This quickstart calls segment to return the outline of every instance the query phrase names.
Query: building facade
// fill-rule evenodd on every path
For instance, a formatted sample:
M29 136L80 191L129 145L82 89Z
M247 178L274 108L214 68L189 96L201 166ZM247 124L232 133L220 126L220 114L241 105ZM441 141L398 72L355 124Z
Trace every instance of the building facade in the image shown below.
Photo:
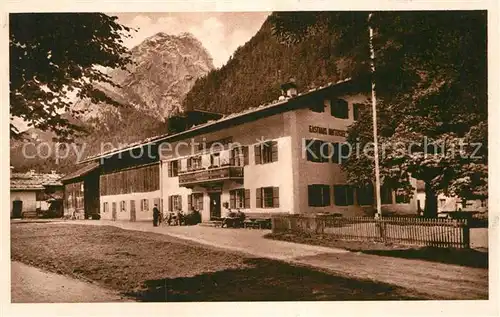
M47 174L37 173L33 170L26 173L11 173L10 178L10 195L11 205L10 218L33 218L41 216L47 216L56 217L62 215L62 200L63 196L62 192L63 186L59 180L61 176L54 172Z
M220 218L231 210L239 209L246 213L274 214L279 213L335 213L346 216L374 215L373 188L355 188L347 184L345 176L341 169L342 157L337 156L342 151L347 129L358 116L367 99L357 84L347 80L296 95L295 86L288 87L285 95L273 103L226 116L198 125L179 133L158 137L121 149L110 151L89 159L100 164L99 187L100 214L102 219L127 220L152 220L152 209L155 204L164 212L200 210L203 221ZM416 192L412 199L398 194L396 190L383 187L382 192L383 211L410 214L417 214Z

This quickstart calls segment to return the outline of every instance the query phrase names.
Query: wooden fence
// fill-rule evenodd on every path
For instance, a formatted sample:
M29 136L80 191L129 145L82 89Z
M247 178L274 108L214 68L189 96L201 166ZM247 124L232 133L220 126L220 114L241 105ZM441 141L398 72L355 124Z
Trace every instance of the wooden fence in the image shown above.
M470 233L467 219L434 219L391 217L379 219L367 217L336 217L328 215L287 215L272 217L272 227L273 233L288 232L320 234L331 235L335 238L342 240L374 241L401 244L441 247L470 248Z

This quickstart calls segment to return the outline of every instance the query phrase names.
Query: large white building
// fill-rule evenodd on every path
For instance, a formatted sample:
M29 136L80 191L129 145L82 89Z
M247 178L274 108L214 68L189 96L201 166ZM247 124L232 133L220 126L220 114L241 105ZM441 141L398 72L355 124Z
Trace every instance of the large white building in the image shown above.
M319 150L328 148L339 149L338 145L345 141L346 129L358 118L359 108L368 101L359 83L345 79L298 95L293 84L284 86L285 95L272 103L238 113L219 117L176 134L161 136L125 148L109 151L85 160L99 163L100 182L94 192L99 192L100 215L102 219L135 220L151 219L153 205L157 203L163 211L181 210L185 213L195 208L201 211L203 221L223 216L231 209L239 208L246 213L338 213L346 216L361 215L373 215L373 190L354 188L347 183L337 156L318 158ZM395 190L383 187L382 192L383 211L411 214L417 214L417 200L398 195ZM325 143L332 145L321 147Z

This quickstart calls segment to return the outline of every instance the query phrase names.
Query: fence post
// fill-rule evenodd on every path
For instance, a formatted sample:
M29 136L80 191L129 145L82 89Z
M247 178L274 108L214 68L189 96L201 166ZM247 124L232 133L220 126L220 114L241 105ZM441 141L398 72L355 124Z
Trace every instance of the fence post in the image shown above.
M385 225L385 224L384 220L380 219L376 219L375 222L379 232L379 236L383 243L384 242L385 244L386 240Z
M467 219L464 219L463 222L463 239L464 247L466 248L470 248L470 227L468 222Z

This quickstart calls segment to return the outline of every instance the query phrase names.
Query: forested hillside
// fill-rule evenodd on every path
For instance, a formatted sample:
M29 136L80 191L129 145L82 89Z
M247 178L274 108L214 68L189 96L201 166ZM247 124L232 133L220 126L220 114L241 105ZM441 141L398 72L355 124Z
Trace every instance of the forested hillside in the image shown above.
M184 109L197 108L217 112L232 113L270 101L277 99L280 94L280 85L291 77L295 78L300 91L308 90L310 86L321 85L327 82L339 80L350 76L353 68L347 54L334 55L335 35L331 30L321 31L309 38L297 44L286 45L279 42L277 37L272 34L271 24L268 19L258 33L243 46L238 48L228 62L221 68L210 72L205 76L198 79L184 101Z

